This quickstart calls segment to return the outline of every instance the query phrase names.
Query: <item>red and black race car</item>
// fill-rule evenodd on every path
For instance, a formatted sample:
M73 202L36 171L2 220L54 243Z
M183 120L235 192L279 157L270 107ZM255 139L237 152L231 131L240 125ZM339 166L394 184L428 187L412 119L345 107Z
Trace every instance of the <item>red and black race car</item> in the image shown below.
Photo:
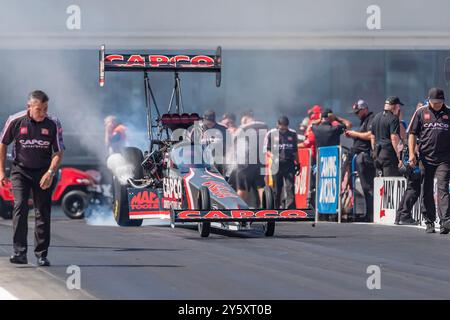
M105 71L140 71L144 73L149 143L149 150L144 152L134 147L125 148L121 154L112 154L108 160L108 166L113 172L113 215L119 226L141 226L143 219L160 218L170 219L172 227L177 223L198 223L198 229L201 237L209 236L211 226L233 230L250 229L253 222L262 222L265 236L273 236L276 221L310 221L314 219L313 209L308 208L289 210L278 210L274 208L274 199L273 190L267 186L263 191L262 208L255 210L250 208L237 194L215 167L212 158L206 157L204 145L195 144L188 139L174 141L172 133L178 129L186 129L192 127L201 118L195 113L185 113L183 109L179 72L212 72L216 74L216 86L220 86L221 76L222 55L220 46L214 55L192 54L171 55L161 54L128 54L106 53L103 45L99 53L100 59L100 86L105 85ZM150 83L148 72L165 71L173 72L175 76L174 86L167 113L160 114ZM171 112L174 103L175 110Z

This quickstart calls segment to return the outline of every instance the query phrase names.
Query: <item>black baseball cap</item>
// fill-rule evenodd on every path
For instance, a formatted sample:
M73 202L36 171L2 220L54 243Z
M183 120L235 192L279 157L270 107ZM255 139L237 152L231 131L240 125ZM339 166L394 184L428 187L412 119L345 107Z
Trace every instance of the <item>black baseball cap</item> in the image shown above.
M431 101L429 102L436 103L443 102L445 99L444 92L442 89L435 87L433 88L431 88L428 93L428 99Z
M399 97L395 96L391 96L386 99L385 103L391 105L397 105L395 104L405 105L400 101Z
M211 110L206 110L203 115L203 119L205 120L214 121L215 123L216 119L216 116L215 111Z
M289 121L288 117L284 116L281 116L278 120L278 124L280 125L284 125L288 126L289 125Z
M368 105L364 100L360 99L352 106L352 111L353 113L357 113L361 110L366 109L368 109Z
M326 118L330 115L328 114L332 114L334 112L330 109L329 108L325 109L322 113L322 118Z

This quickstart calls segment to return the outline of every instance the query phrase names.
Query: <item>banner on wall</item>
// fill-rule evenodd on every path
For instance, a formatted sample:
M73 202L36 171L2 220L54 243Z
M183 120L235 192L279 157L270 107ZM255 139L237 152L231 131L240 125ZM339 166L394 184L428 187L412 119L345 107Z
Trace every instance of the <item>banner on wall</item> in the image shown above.
M300 164L300 174L295 177L295 202L296 208L301 209L308 208L309 206L310 178L311 180L311 149L299 148L298 151L298 156Z
M377 177L374 181L374 223L394 225L397 210L407 187L407 179L403 177ZM425 224L422 220L422 214L420 208L420 199L415 204L412 210L412 217L416 220L420 222L420 224ZM434 184L434 198L436 204L437 202L437 195L436 178ZM436 213L437 223L439 223L439 209L436 207ZM449 192L450 190L450 184L449 186Z
M396 213L403 195L407 187L407 180L402 177L376 177L374 181L374 223L394 225Z

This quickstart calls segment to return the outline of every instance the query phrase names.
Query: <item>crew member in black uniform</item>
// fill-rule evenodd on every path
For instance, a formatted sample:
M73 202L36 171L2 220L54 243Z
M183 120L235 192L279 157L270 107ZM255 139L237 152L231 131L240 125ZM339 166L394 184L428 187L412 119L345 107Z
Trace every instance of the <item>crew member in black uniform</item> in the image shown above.
M346 119L335 116L331 109L327 109L321 113L321 123L312 125L312 130L315 136L315 140L316 150L321 147L329 146L333 146L340 145L340 137L346 130L351 128L352 126L351 122Z
M47 115L49 97L43 92L38 90L32 92L29 96L27 109L9 117L2 132L0 142L0 182L3 186L7 181L5 174L5 162L7 146L12 143L14 147L13 160L11 171L14 198L13 219L13 238L14 254L10 259L10 263L21 264L27 264L28 202L31 190L35 209L35 254L38 259L38 266L46 266L50 265L47 257L50 240L50 223L52 190L56 181L54 177L62 158L64 148L61 125L58 119Z
M363 100L358 100L353 106L353 112L357 115L360 120L360 126L359 131L346 131L345 135L350 138L354 138L354 142L351 154L356 155L356 170L359 176L365 199L366 207L366 215L365 220L369 222L373 222L373 193L375 173L375 168L373 160L370 140L371 136L372 120L373 122L374 115L369 109L368 104Z
M420 197L422 182L422 176L417 163L415 167L411 167L409 163L409 148L405 146L403 151L402 149L402 159L403 165L399 168L400 172L407 180L407 187L400 201L396 214L396 218L394 223L398 225L415 225L419 223L412 218L412 211L415 204ZM416 152L416 158L418 157Z
M414 167L418 160L414 152L416 147L417 139L419 139L419 156L420 166L424 180L423 185L423 199L425 212L422 212L426 222L426 233L435 233L434 225L436 217L436 208L433 195L434 185L434 178L437 178L437 204L440 217L440 234L448 234L450 230L449 184L450 174L450 110L444 103L444 93L442 89L436 88L431 88L428 95L429 104L417 110L414 114L408 129L409 135L408 141L409 149L409 161L411 166Z
M381 112L375 115L372 124L372 132L371 141L374 152L375 164L376 169L380 170L383 176L400 176L399 168L400 162L400 156L398 147L400 140L400 127L399 114L400 106L403 104L398 97L388 97L385 102L384 111Z
M395 224L400 225L417 225L418 221L414 220L412 213L414 205L420 197L423 179L417 162L415 167L411 167L409 163L409 148L406 144L402 152L402 159L403 164L400 168L401 173L407 178L407 187L398 207L396 215ZM416 111L424 106L423 102L419 102L416 107ZM418 159L418 146L416 146L415 154ZM420 203L423 212L425 213L422 200ZM420 144L419 139L416 144Z
M264 139L268 128L265 122L255 120L253 110L246 110L241 115L241 124L234 137L236 150L236 159L237 163L236 172L236 186L238 195L248 203L251 203L252 190L256 190L258 194L258 200L253 202L259 207L262 197L265 184L264 177L264 167L265 159L263 159Z
M316 155L319 155L319 148L323 147L332 146L336 146L340 145L340 141L341 135L345 133L346 130L351 128L352 126L351 122L346 119L339 117L335 116L331 109L327 109L322 112L320 122L317 124L313 124L311 128L313 132L315 137L315 141ZM313 173L312 179L313 191L310 198L315 199L315 183L316 175L321 173ZM326 219L332 219L332 215L326 215Z
M300 168L298 158L298 151L297 147L298 141L296 131L289 128L289 119L285 116L283 116L278 119L277 128L271 130L267 133L265 145L267 151L272 159L272 174L274 186L276 208L289 209L295 208L295 176L300 173ZM284 205L281 205L281 198L283 191L283 187L285 192Z
M199 143L210 147L215 166L221 174L224 174L225 163L227 147L227 128L224 126L216 122L216 116L215 111L211 110L206 110L203 115L203 118L199 129L200 132L194 127L190 134L190 139L196 143Z

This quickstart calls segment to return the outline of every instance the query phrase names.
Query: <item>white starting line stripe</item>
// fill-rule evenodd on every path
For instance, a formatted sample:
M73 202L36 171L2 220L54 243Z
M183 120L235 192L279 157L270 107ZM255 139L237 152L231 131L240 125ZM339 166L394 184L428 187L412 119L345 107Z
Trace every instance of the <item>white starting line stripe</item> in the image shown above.
M1 287L0 288L0 300L18 300L18 298L13 295L5 289Z

